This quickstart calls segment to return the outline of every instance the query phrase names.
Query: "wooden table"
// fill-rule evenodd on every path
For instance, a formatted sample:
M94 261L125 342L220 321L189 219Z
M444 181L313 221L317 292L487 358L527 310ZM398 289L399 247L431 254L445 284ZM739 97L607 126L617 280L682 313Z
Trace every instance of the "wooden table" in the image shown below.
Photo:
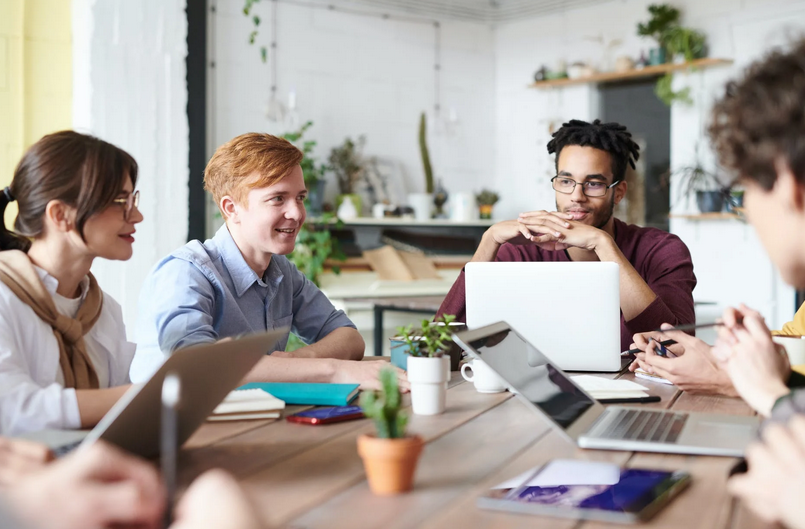
M508 393L481 394L454 372L447 398L447 410L443 415L430 417L412 415L409 430L423 436L427 443L417 469L414 492L394 497L375 497L368 489L362 465L356 449L357 435L373 431L368 419L318 427L288 423L283 420L205 424L184 447L180 459L180 481L185 484L208 468L220 467L232 472L254 499L271 526L296 528L453 528L591 528L616 527L608 524L478 510L475 500L490 487L555 457L610 461L627 466L686 470L693 476L692 485L647 524L653 527L675 528L740 529L765 526L728 495L726 488L727 473L736 458L673 455L580 449L551 428L547 422ZM674 387L638 379L663 401L643 406L750 415L752 410L738 399L698 396L681 392ZM287 415L303 408L294 405L286 410ZM631 372L613 376L632 377Z

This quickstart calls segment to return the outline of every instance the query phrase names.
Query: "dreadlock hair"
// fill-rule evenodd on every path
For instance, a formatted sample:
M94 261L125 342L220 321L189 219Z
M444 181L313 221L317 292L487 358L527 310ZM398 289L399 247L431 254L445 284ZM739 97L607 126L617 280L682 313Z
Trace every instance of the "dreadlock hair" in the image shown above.
M587 146L602 150L610 154L614 181L621 181L625 179L627 163L635 170L635 161L639 159L639 146L631 139L631 135L624 126L614 122L604 123L597 119L593 123L577 120L572 120L565 124L551 136L554 138L547 143L548 154L556 154L556 166L558 171L559 154L564 147L570 145Z

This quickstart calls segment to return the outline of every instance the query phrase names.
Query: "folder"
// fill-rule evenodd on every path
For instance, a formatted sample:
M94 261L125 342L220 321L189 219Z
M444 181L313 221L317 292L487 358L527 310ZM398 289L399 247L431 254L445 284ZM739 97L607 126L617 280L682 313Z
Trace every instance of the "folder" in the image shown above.
M261 389L288 404L297 405L312 405L345 406L354 400L359 392L359 384L308 383L246 383L237 390L252 389Z

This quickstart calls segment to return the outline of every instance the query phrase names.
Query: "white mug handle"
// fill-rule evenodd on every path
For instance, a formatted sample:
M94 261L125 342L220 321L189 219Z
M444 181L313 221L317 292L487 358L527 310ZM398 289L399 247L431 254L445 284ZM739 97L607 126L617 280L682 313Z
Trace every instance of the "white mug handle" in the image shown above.
M472 367L470 363L466 363L462 365L461 370L461 374L464 379L469 382L473 382L474 378L474 373L473 371L472 376L468 376L466 373L466 368L472 369Z

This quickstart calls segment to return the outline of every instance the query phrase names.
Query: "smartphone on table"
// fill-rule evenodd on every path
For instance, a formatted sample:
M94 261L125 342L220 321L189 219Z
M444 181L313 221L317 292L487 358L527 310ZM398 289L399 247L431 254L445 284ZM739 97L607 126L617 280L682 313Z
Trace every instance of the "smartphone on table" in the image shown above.
M298 423L316 425L320 425L356 419L364 418L365 416L360 406L337 406L335 407L325 407L315 408L294 414L287 417L287 421Z
M690 483L690 475L684 472L635 468L624 468L606 462L557 459L527 472L492 489L477 500L479 508L538 515L597 520L620 523L636 523L646 521L666 505Z

